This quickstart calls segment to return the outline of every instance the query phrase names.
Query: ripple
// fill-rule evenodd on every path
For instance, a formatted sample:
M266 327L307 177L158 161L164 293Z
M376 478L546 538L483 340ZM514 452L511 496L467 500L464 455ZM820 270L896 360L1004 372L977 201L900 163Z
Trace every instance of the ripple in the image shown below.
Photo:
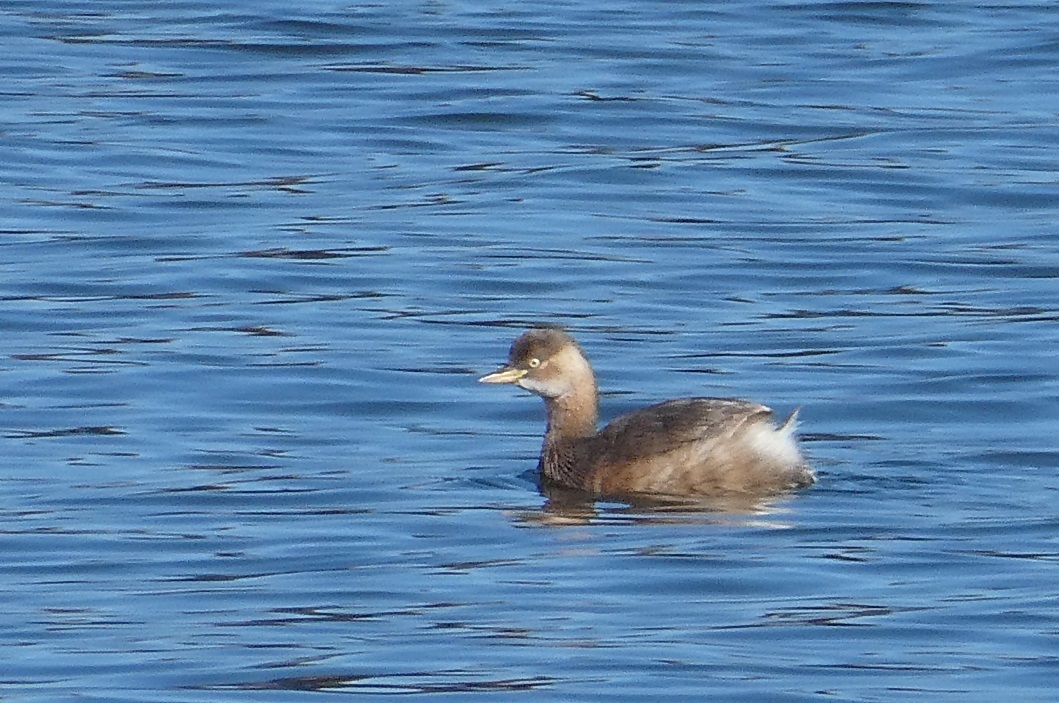
M1059 59L1050 15L1034 3L1004 9L902 2L736 5L625 2L620 8L316 3L310 10L239 2L222 10L175 1L146 14L106 1L85 12L58 11L28 0L5 11L3 237L0 261L0 425L7 470L0 482L5 694L22 701L83 697L197 701L353 695L516 695L536 699L778 699L993 701L1054 699L1055 427L1057 412L1054 67ZM499 362L516 331L542 321L566 324L590 350L611 415L679 395L743 396L802 412L805 440L822 481L811 491L765 504L595 501L538 489L535 466L544 419L537 401L482 396L473 376Z

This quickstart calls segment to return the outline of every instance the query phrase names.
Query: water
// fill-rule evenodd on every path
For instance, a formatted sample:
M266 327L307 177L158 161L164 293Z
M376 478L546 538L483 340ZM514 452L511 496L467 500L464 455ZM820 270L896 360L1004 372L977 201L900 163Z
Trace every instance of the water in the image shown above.
M0 432L6 466L0 478L1 697L9 701L293 701L352 696L525 700L1053 701L1059 655L1057 474L1059 255L1054 147L1059 141L1059 11L1051 4L625 2L610 6L439 2L360 4L46 2L27 0L0 9L0 156ZM533 472L543 418L539 400L473 380L502 361L513 336L537 320L565 323L584 344L602 380L605 418L666 397L695 394L750 396L783 411L801 405L806 446L822 479L819 487L751 514L655 509L609 502L565 508L537 492Z

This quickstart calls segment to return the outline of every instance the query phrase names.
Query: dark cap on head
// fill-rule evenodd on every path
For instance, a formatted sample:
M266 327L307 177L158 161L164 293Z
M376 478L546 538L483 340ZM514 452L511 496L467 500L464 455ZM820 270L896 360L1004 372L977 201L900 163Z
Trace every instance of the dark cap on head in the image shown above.
M524 333L513 342L509 352L509 363L516 366L532 357L543 361L551 358L566 346L572 346L580 348L576 341L562 329L557 328L535 328Z

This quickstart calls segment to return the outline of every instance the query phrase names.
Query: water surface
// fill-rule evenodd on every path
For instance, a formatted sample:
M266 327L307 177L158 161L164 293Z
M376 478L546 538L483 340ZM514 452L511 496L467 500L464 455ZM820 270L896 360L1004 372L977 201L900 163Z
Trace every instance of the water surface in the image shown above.
M0 158L0 428L6 468L0 475L0 586L5 594L0 697L13 701L300 701L340 695L566 700L1052 701L1059 655L1057 474L1059 263L1054 145L1059 141L1059 12L1048 2L982 6L919 3L711 4L633 0L603 7L486 3L166 3L166 7L19 1L0 9ZM744 514L603 502L570 506L539 493L533 473L544 417L538 399L473 382L505 359L508 343L535 320L567 325L598 368L605 418L679 394L742 396L801 412L803 437L822 481L812 490Z

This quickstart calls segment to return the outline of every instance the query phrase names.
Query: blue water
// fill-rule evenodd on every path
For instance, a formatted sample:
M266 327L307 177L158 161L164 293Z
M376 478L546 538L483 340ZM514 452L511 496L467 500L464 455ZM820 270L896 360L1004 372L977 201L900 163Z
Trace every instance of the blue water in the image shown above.
M1053 701L1059 676L1059 443L1059 237L1059 8L1052 3L711 3L634 0L612 4L414 2L13 2L0 7L0 529L0 699L7 701L306 701L358 696L512 700ZM538 493L533 472L544 419L539 399L473 381L503 361L510 341L533 321L561 322L580 339L600 375L604 418L680 394L738 396L801 412L804 442L822 481L816 488L752 512L728 513L611 503L561 505Z

